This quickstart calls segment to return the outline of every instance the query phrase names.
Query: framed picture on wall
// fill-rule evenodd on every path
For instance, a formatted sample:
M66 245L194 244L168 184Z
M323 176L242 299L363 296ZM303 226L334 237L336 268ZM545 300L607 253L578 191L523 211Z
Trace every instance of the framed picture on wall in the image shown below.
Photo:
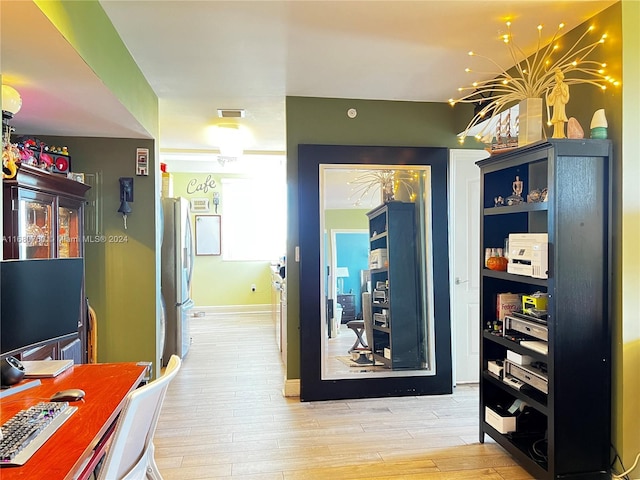
M221 215L195 215L195 233L196 255L221 255Z
M190 211L194 213L200 212L203 213L210 211L210 203L208 198L191 198L190 201Z

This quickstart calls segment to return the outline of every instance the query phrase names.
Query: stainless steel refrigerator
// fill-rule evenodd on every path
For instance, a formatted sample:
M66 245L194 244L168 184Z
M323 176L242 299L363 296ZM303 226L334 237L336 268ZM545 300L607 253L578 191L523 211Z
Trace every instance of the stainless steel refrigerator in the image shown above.
M189 214L189 202L184 198L162 198L163 220L163 230L161 254L161 289L165 311L164 318L164 346L161 364L166 365L171 355L175 354L184 358L188 351L191 341L189 326L190 311L193 307L193 302L190 297L190 290L193 270L194 250L194 245Z

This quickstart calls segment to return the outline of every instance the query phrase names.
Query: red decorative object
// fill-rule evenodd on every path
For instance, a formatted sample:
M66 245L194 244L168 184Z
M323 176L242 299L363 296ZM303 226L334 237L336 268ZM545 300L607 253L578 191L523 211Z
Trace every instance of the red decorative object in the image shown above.
M53 173L60 173L65 174L70 171L70 161L69 157L57 155L58 154L53 154L53 164L52 169ZM42 153L41 156L42 159Z
M487 261L487 267L492 270L503 271L507 270L508 259L505 257L490 257Z

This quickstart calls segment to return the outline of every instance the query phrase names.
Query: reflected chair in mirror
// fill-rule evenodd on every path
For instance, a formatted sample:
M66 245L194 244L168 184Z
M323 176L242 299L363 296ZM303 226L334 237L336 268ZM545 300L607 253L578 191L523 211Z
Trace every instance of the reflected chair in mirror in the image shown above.
M153 440L159 415L168 386L181 367L181 358L174 354L170 359L162 376L148 384L129 393L126 398L103 462L97 475L97 480L129 480L148 479L163 480L154 459L154 449Z
M372 352L371 348L373 344L372 323L371 294L365 291L362 295L363 320L354 320L347 323L347 327L354 331L356 335L356 339L353 345L349 351L352 355L354 363L371 363L371 356Z
M365 328L364 324L364 320L353 320L346 323L347 327L352 330L356 334L356 338L353 346L349 349L349 353L360 352L368 351L368 345L363 337Z

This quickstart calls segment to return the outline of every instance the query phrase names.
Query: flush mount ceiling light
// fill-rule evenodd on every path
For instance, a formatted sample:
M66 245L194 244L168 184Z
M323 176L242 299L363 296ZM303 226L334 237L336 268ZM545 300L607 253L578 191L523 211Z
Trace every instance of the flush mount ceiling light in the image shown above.
M218 127L220 134L218 145L221 155L229 157L238 157L242 156L244 148L244 138L242 131L239 126L235 125L230 126L220 126Z
M247 130L242 126L235 124L223 124L213 126L209 128L209 138L211 143L219 148L220 155L218 159L221 164L236 160L243 155L245 146L248 140L249 135Z

